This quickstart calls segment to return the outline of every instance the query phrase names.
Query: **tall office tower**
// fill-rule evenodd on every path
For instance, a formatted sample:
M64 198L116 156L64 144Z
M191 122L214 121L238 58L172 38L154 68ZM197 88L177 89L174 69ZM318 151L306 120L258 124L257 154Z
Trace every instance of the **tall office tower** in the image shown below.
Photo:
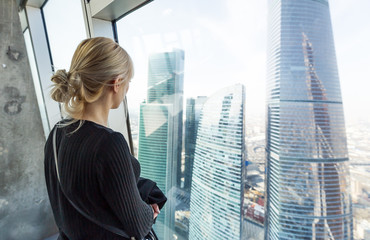
M243 184L243 172L245 151L244 130L244 112L245 90L243 85L239 84L218 91L205 102L201 113L196 143L191 191L190 208L190 222L189 239L194 240L209 240L213 239L234 240L241 239L242 228Z
M269 31L267 101L267 166L265 239L352 239L352 213L350 193L349 188L350 184L344 118L328 2L327 0L269 0Z
M168 194L172 187L176 185L176 176L172 174L175 167L172 159L173 153L173 149L171 146L173 142L173 118L171 117L173 110L173 104L153 104L142 103L140 107L139 140L138 155L138 159L141 165L141 177L150 179L156 182L158 187L169 197ZM170 235L170 230L174 225L173 221L174 210L172 206L172 200L170 197L158 217L154 229L160 239L170 239L164 237Z
M173 119L173 136L174 142L172 146L173 152L172 161L176 161L176 182L177 186L180 186L181 178L181 163L182 141L182 129L183 121L182 123L183 107L183 88L184 66L184 51L176 49L171 52L152 54L149 58L148 87L148 103L156 103L173 104L173 109L171 119Z
M192 173L194 157L196 142L200 113L203 107L204 102L208 99L204 96L198 96L196 99L192 98L187 99L186 111L185 134L185 159L184 182L184 188L186 191L190 191L191 184L192 180Z
M172 239L174 227L175 209L174 203L171 194L178 185L179 173L181 160L182 140L182 114L184 54L183 50L173 50L175 51L153 54L149 57L149 61L147 102L141 104L140 111L139 136L138 159L141 164L141 173L142 177L151 179L156 182L159 187L168 197L168 201L159 215L154 228L157 234L160 239Z

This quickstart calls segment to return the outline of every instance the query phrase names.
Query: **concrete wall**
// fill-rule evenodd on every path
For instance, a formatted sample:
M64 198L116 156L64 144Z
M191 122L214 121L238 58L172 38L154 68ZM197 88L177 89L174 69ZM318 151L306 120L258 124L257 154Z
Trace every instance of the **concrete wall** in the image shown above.
M45 184L43 166L43 148L45 141L41 120L34 88L26 50L17 10L16 0L0 0L0 236L0 240L15 239L43 239L56 232L47 194Z

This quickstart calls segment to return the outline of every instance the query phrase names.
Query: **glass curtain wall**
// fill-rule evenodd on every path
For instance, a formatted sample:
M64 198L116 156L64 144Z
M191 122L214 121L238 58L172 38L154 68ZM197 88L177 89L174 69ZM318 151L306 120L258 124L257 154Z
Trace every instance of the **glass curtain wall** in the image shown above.
M269 0L270 11L269 18L268 80L267 157L267 202L265 239L352 239L352 209L350 193L350 184L347 145L341 94L336 61L328 1L291 1Z

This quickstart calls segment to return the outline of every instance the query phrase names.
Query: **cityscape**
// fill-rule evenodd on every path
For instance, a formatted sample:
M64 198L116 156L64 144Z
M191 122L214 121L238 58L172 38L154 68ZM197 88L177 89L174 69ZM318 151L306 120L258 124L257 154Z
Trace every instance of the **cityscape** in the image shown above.
M51 83L50 77L56 70L69 68L70 60L77 44L85 38L103 36L113 39L131 56L135 71L124 103L109 113L108 127L124 136L129 144L131 152L140 162L140 176L154 181L168 198L152 227L160 240L289 240L293 239L354 240L370 240L370 120L367 69L370 34L368 9L370 1L286 0L247 1L243 0L214 0L210 6L208 1L186 0L132 1L121 6L119 0L107 2L62 0L18 1L11 0L0 3L3 12L0 38L4 49L1 59L3 86L2 137L0 147L2 186L0 200L0 239L40 239L51 240L59 237L47 197L42 161L42 148L51 129L64 115L60 107L49 95ZM115 14L102 17L104 12L114 9Z
M244 239L256 240L263 239L264 235L264 201L265 141L265 115L246 115L246 129L245 140L247 152L247 165L245 169L246 172L244 181L245 183L243 221L244 225L243 232ZM370 162L369 164L370 152L368 148L370 144L370 132L360 130L363 129L370 129L370 121L367 119L352 119L346 122L346 127L349 157L350 161L351 193L353 205L353 235L354 239L364 239L370 228L370 185L368 178L370 171ZM176 224L178 231L186 236L189 226L190 210L189 212L190 200L189 195L184 194L181 200L184 208L175 212ZM138 132L138 113L131 111L130 115L134 146L137 146ZM256 215L253 210L256 206L257 207ZM187 239L186 237L182 238L177 239Z
M242 84L224 87L211 95L183 99L184 67L187 52L179 49L150 55L148 62L148 93L139 110L130 109L131 128L135 154L143 165L142 174L156 181L170 195L167 207L154 228L163 239L214 239L221 236L225 239L365 239L369 238L370 197L370 185L367 180L370 168L366 139L370 139L365 131L352 131L352 127L362 123L364 129L370 125L367 120L345 124L335 56L328 4L323 0L315 3L307 2L276 4L277 1L270 1L270 34L268 88L268 110L264 115L248 116L245 111L245 88ZM286 46L274 39L274 35L282 36L276 29L275 19L285 19L278 28L286 34ZM297 21L290 21L289 14L293 17L301 14L299 29L294 27ZM310 25L312 18L320 19L320 28ZM326 32L325 39L320 31Z

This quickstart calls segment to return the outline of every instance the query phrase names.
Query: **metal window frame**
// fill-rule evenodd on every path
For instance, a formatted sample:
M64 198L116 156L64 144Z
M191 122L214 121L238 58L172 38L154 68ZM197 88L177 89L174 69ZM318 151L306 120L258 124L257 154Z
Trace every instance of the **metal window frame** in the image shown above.
M35 63L37 68L40 87L42 91L42 99L45 109L48 129L45 129L45 136L46 138L56 122L62 118L60 105L51 99L49 92L52 84L50 80L51 75L54 71L53 62L46 24L44 14L44 7L50 0L16 0L21 10L20 13L21 17L26 19L26 25L24 29L28 28L29 30L34 56ZM119 41L117 31L117 21L153 1L153 0L81 0L81 4L83 12L84 23L87 37L93 37L102 36L111 38L118 43ZM118 110L111 110L108 121L111 128L122 133L127 140L132 154L134 154L134 150L130 124L130 120L128 110L127 100L126 97ZM119 124L112 122L116 118L120 119Z

